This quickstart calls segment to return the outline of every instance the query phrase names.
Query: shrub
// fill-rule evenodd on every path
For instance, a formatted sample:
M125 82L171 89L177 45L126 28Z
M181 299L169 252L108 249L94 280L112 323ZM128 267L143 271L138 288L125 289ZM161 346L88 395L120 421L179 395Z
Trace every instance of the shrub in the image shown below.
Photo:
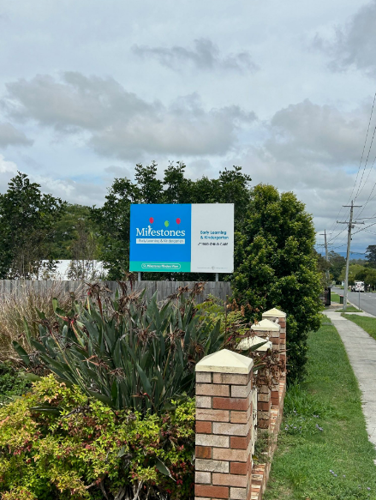
M114 411L96 399L87 396L76 386L70 387L50 375L35 384L28 394L0 409L0 489L2 500L51 499L87 499L104 498L110 499L137 498L142 499L150 497L186 499L192 496L195 404L193 399L176 405L162 416L125 410Z
M84 308L78 301L69 313L59 309L55 300L56 318L51 321L42 313L39 328L40 341L34 339L30 330L26 330L30 350L35 349L30 357L18 343L13 344L25 363L32 369L41 365L56 374L60 381L78 385L86 395L96 397L115 409L131 408L143 412L159 413L168 407L170 400L194 395L194 366L204 356L222 348L223 340L219 322L210 326L200 320L194 301L195 294L202 292L199 285L187 296L183 289L164 303L158 305L156 295L149 299L138 293L124 294L114 300L102 299L100 287L96 284L89 289L91 297Z
M14 396L18 396L23 394L30 388L30 383L16 371L9 362L7 363L0 363L0 406L11 399Z

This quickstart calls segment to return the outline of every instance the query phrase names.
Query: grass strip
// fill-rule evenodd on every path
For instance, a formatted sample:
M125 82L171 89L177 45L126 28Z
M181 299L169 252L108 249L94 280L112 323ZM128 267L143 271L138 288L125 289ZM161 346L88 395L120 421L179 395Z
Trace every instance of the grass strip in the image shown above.
M340 297L339 294L335 293L336 292L331 292L331 301L337 303L341 302L340 301Z
M376 457L375 449L368 440L364 418L361 408L360 391L342 342L335 328L330 325L324 325L317 332L309 334L308 347L308 374L305 382L299 386L293 386L288 389L285 401L285 411L267 490L263 500L340 500L376 498L376 468L373 461Z
M356 307L352 306L347 306L346 311L342 308L335 310L335 312L364 312Z
M375 339L376 339L376 318L361 316L354 315L342 314L342 316L351 321L355 323L363 329L371 336Z

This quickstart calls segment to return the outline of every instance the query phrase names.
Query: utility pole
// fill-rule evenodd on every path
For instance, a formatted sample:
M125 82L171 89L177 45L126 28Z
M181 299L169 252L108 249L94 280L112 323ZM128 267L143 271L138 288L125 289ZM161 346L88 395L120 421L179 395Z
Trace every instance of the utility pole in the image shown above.
M329 261L328 252L327 237L326 233L326 229L325 228L324 233L319 234L324 236L325 254L325 258L328 263ZM327 285L329 286L329 282L330 278L329 269L327 269L325 274L326 274Z
M351 235L351 231L354 227L355 224L364 224L364 222L359 222L353 221L353 209L362 207L360 206L355 206L351 200L351 205L345 205L342 207L350 207L350 215L349 222L343 222L337 221L337 223L342 224L348 224L348 239L347 246L346 269L345 279L344 294L344 301L343 308L345 311L347 306L348 284L349 265L350 257Z

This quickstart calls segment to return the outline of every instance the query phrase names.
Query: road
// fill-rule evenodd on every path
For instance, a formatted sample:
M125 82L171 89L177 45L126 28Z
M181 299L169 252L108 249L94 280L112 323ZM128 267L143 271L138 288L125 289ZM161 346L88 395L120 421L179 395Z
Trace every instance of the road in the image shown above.
M370 293L366 292L362 293L356 292L348 292L348 300L359 308L359 298L360 300L360 309L376 316L376 293ZM339 288L333 287L331 291L343 296L344 290Z

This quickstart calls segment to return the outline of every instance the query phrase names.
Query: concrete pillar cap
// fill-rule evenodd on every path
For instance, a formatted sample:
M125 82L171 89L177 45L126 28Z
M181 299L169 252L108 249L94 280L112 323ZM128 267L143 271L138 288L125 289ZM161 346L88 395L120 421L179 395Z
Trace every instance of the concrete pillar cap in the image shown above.
M266 343L255 350L261 352L269 350L267 349L272 349L272 343L268 338L263 338L256 336L253 337L250 337L242 339L239 343L237 347L239 349L243 350L247 350L251 348L253 346L261 343L266 341Z
M286 318L286 313L282 311L275 308L273 308L269 310L261 314L263 318L271 317Z
M264 319L258 323L254 325L252 325L251 330L254 331L280 331L280 325L267 319Z
M253 361L252 359L232 351L225 349L222 350L207 356L197 363L195 368L196 372L211 372L222 373L245 374L249 374L253 365Z

